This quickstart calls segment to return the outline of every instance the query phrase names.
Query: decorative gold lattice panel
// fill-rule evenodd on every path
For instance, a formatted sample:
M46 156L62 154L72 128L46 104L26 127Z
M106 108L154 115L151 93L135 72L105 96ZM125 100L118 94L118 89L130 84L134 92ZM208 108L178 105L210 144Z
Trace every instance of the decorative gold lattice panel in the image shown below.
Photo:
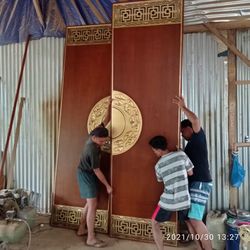
M53 209L54 210L52 214L51 223L52 225L57 226L75 229L77 229L80 223L80 220L82 212L82 208L76 207L67 206L59 205L55 205ZM95 225L95 229L97 232L106 233L108 232L108 211L106 210L97 210Z
M95 25L77 26L67 27L67 31L66 36L67 45L79 45L98 44L111 43L112 32L111 31L111 26L110 24L107 24L103 25Z
M127 3L113 4L113 28L130 27L145 26L160 25L180 23L182 22L182 0L162 0L160 1L156 0L151 1L146 1L134 3L133 2Z
M149 219L143 219L132 217L122 216L116 215L112 215L111 222L111 232L112 236L120 238L140 240L143 241L153 241L152 228L151 220ZM163 223L161 229L164 236L164 238L165 244L170 245L177 246L177 241L176 237L177 229L177 224L174 222L165 222L167 223Z

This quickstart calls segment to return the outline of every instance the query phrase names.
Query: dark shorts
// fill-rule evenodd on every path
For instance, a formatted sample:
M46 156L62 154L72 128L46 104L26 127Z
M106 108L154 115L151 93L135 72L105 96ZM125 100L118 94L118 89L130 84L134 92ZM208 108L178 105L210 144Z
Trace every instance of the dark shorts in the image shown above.
M172 213L174 213L173 211L169 211L162 208L158 205L153 214L152 219L153 219L158 222L165 222L170 220ZM188 216L188 209L184 210L182 210L178 211L178 220L180 221L184 221L188 219L187 214Z
M91 198L96 198L98 193L98 180L96 176L93 172L85 171L82 170L78 168L77 171L77 177L80 193L81 198L86 198L84 199Z

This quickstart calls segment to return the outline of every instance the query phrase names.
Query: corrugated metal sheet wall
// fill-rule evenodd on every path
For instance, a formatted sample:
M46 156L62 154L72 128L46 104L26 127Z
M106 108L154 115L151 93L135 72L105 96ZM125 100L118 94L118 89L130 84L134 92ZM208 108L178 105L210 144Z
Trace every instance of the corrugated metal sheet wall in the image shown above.
M250 84L246 84L244 85L238 85L237 88L237 138L238 142L245 142L245 136L250 136ZM246 171L246 176L243 185L240 186L238 193L238 204L239 208L243 209L250 210L250 148L239 148L239 158L240 162L244 167ZM250 30L238 32L237 37L237 45L239 50L250 59ZM245 65L239 58L237 61L237 80L250 81L250 68Z
M49 38L31 42L22 86L21 95L26 98L23 111L19 142L17 149L15 180L15 185L40 193L41 197L38 206L41 212L50 212L51 204L51 193L54 176L54 171L56 151L56 141L58 133L58 128L60 93L62 78L63 53L64 39ZM226 58L217 56L218 52L218 45L211 35L204 33L188 34L184 36L183 81L183 93L189 107L200 117L202 125L207 135L210 164L214 181L214 186L208 209L227 209L229 204L229 183L228 178L229 174L228 161L228 108L227 67ZM0 144L2 151L4 148L18 77L24 45L20 44L0 47L0 56L1 60L0 71L1 80L0 85ZM243 101L242 108L248 106L244 113L249 115L249 104L245 90L243 95L239 90L239 100ZM247 187L245 182L244 189L240 194L244 197L244 208L249 209ZM245 124L245 129L249 135L249 117L248 115L248 124ZM9 149L13 149L14 137L13 136ZM243 158L247 158L247 151Z
M229 205L229 187L228 176L229 172L228 165L228 113L228 96L227 67L226 58L217 56L219 52L218 45L212 36L207 33L200 33L196 34L188 34L184 36L183 80L183 94L186 100L188 107L197 114L205 131L207 138L209 158L210 165L213 181L213 189L208 206L208 210L213 209L226 209Z
M20 93L20 97L25 97L20 128L20 135L17 147L15 169L15 187L19 187L39 193L40 197L38 207L41 212L50 212L51 204L51 188L54 175L56 144L58 130L60 91L62 79L63 51L64 43L64 39L59 39L52 38L48 39L43 39L31 42L29 47L25 70ZM0 134L1 150L4 150L5 143L14 100L19 73L24 50L24 44L15 44L1 47L0 48L0 56L1 60L0 73L1 78L0 87L0 107L1 119ZM13 127L11 141L8 156L13 155L14 137L16 127L16 123ZM18 103L16 114L17 118L19 104Z

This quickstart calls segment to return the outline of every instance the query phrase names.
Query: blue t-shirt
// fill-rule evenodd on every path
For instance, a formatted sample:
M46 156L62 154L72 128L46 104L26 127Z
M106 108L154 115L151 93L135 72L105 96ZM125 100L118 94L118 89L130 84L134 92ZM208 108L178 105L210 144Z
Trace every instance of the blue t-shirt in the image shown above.
M207 145L206 138L205 134L202 128L201 128L199 132L197 133L194 132L191 138L188 142L185 148L185 152L192 162L194 166L193 172L193 176L189 176L189 182L199 181L202 182L211 182L212 180L209 168L208 159Z

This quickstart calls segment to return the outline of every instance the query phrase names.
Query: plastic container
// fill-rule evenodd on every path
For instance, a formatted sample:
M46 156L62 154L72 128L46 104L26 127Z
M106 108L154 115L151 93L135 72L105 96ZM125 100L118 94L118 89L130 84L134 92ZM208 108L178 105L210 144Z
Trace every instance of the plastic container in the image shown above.
M240 250L240 241L239 228L237 224L238 223L237 220L235 220L231 218L229 218L226 223L227 230L226 239L225 237L226 243L226 250Z
M213 249L220 250L224 250L225 248L226 243L224 238L226 235L226 229L225 222L227 218L227 217L226 213L222 213L219 211L211 211L207 214L206 221L206 225L209 232L211 236L210 238L212 242L212 245Z

